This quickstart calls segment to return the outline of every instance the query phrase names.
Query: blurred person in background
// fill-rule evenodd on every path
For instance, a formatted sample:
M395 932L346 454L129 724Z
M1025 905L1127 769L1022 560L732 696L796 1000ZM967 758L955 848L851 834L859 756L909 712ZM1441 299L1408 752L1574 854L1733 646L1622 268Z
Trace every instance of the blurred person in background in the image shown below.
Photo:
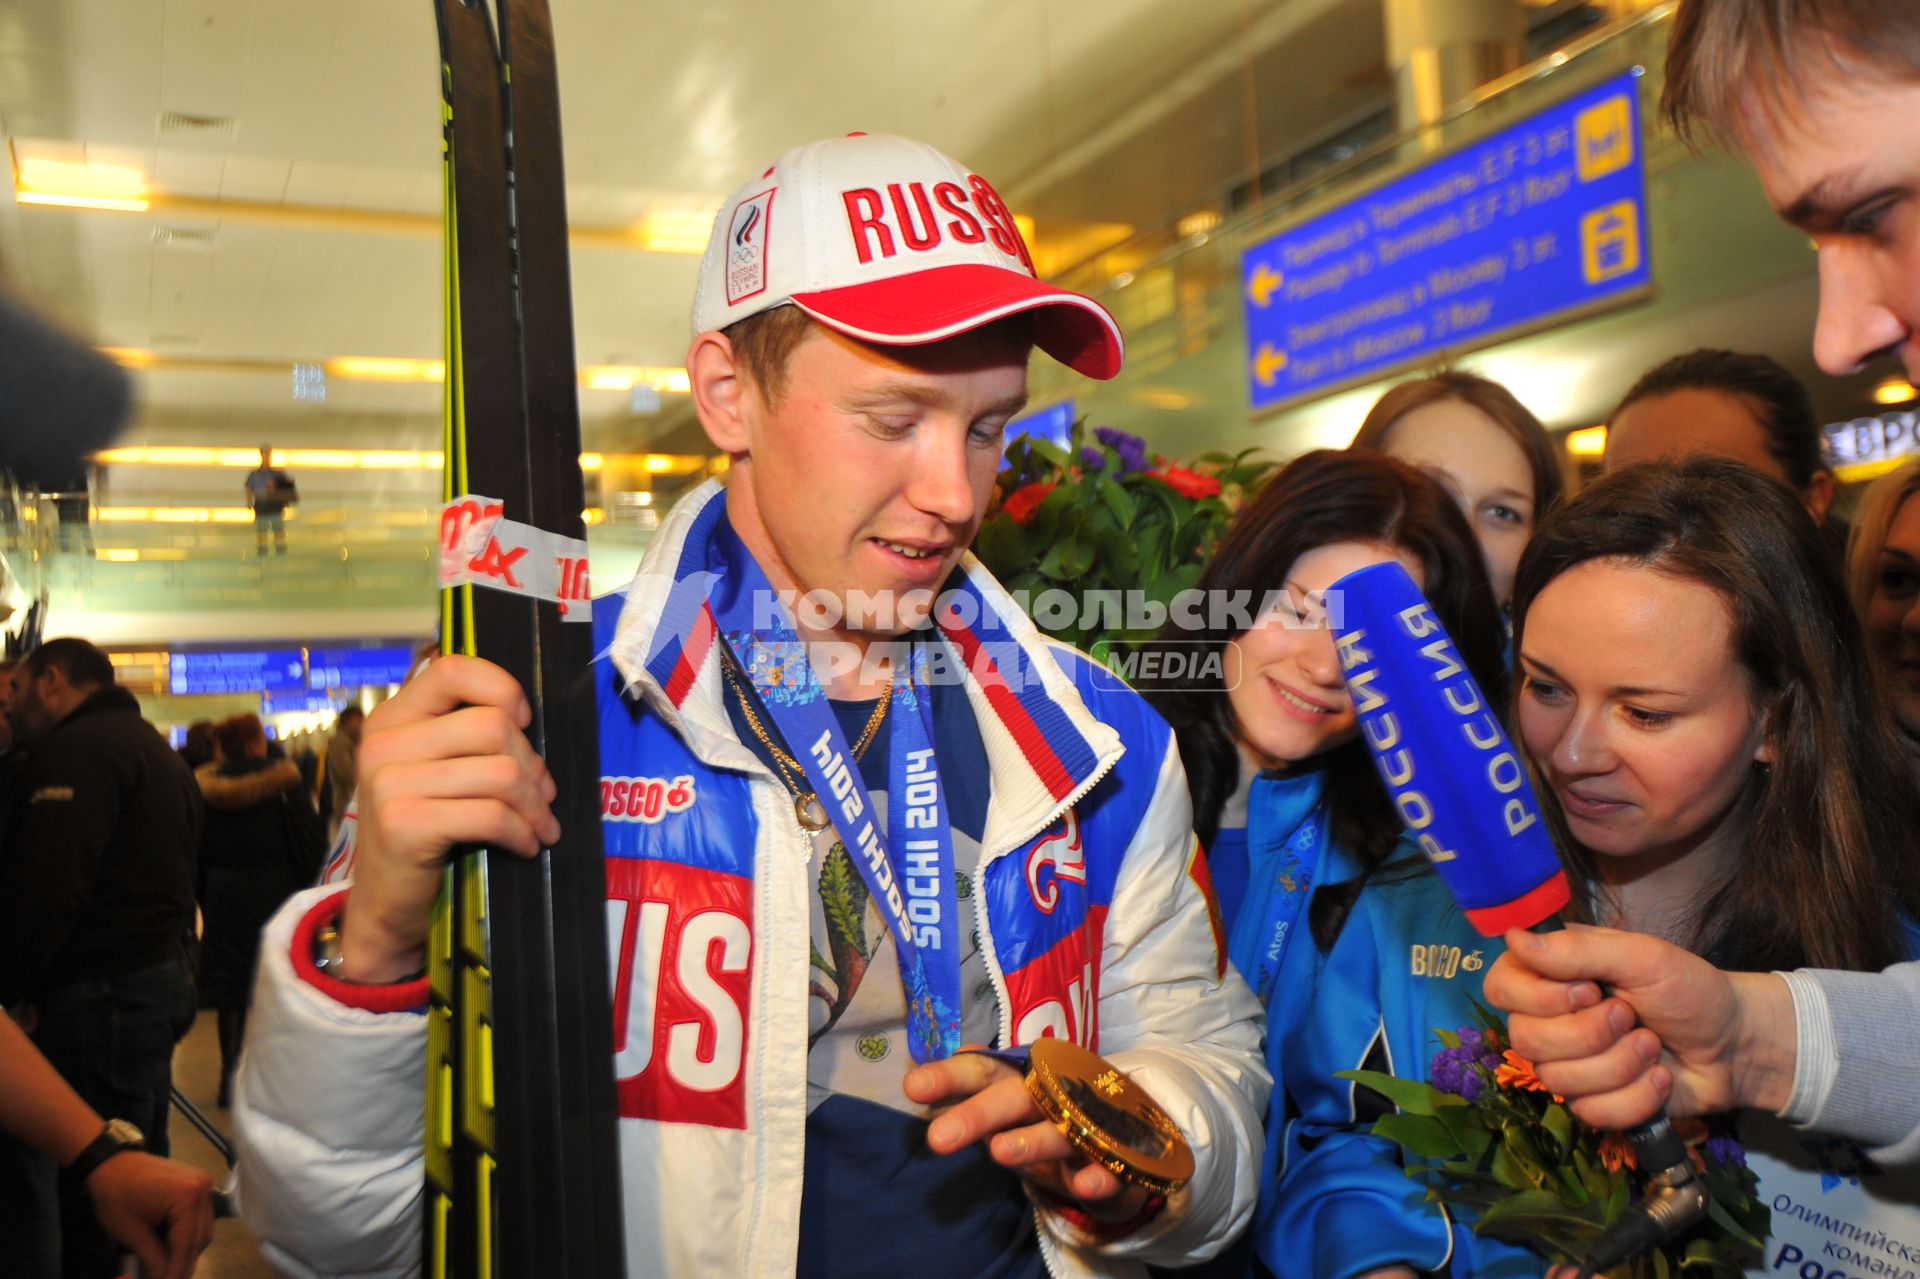
M0 1003L15 1011L45 1056L93 1110L141 1130L154 1153L166 1154L172 1047L191 1025L195 1009L191 961L195 868L202 821L200 796L182 759L144 718L132 694L118 685L107 655L82 639L50 639L22 660L13 673L7 717L26 756L19 771L0 878ZM104 1234L90 1204L69 1180L58 1184L59 1248L64 1274L74 1279L115 1274L119 1249ZM53 1202L54 1167L49 1159L40 1166L36 1202Z
M329 839L336 834L357 790L358 780L358 749L365 713L360 707L350 705L340 712L326 750L324 791Z
M262 926L292 893L311 884L318 870L319 823L301 787L298 769L290 760L270 758L265 731L257 715L245 714L223 721L216 730L220 762L203 768L203 789L211 783L200 862L200 904L204 923L199 984L200 1003L216 1010L221 1061L218 1105L226 1108L239 1062Z
M258 557L266 557L269 530L275 541L277 554L284 556L286 552L285 510L298 502L297 485L288 473L271 465L272 447L263 445L260 449L260 465L248 474L244 481L244 491L254 515Z
M1174 727L1233 962L1269 1008L1268 1061L1278 1086L1268 1115L1269 1143L1285 1147L1267 1159L1256 1222L1246 1244L1198 1272L1223 1276L1245 1273L1252 1250L1277 1274L1353 1272L1400 1263L1432 1268L1455 1250L1455 1274L1463 1276L1514 1250L1457 1228L1437 1210L1412 1202L1404 1212L1381 1214L1382 1194L1399 1203L1411 1187L1394 1146L1366 1131L1377 1114L1353 1112L1350 1086L1331 1076L1366 1059L1396 994L1380 990L1381 975L1405 973L1408 936L1374 924L1383 911L1409 925L1452 910L1449 896L1409 841L1365 746L1328 623L1327 589L1346 573L1384 562L1400 562L1425 592L1489 697L1502 696L1504 639L1481 550L1455 498L1432 473L1370 450L1312 452L1290 463L1243 509L1197 586L1215 600L1245 592L1265 610L1246 631L1168 630L1169 641L1206 644L1205 685L1148 689L1148 696ZM1393 1061L1423 1060L1427 1026L1469 1021L1478 982L1465 981L1436 991L1413 1032L1394 1021L1386 1032Z
M1442 370L1426 377L1402 383L1384 393L1367 415L1349 447L1375 449L1435 472L1457 500L1483 551L1496 602L1504 612L1510 601L1515 567L1535 525L1557 502L1564 487L1558 449L1538 419L1504 385L1463 370Z
M1848 556L1848 587L1865 627L1869 644L1879 662L1909 756L1920 765L1920 503L1909 500L1920 490L1920 460L1915 460L1873 481L1856 507Z
M1836 482L1825 455L1821 426L1806 385L1777 361L1766 355L1702 348L1673 358L1644 373L1609 416L1604 464L1609 471L1641 462L1704 455L1726 457L1744 463L1792 488L1824 533L1823 540L1837 560L1845 554L1847 527L1832 510Z
M179 749L182 758L189 768L197 772L203 765L215 762L218 753L214 735L215 724L210 720L199 720L189 725L182 745Z

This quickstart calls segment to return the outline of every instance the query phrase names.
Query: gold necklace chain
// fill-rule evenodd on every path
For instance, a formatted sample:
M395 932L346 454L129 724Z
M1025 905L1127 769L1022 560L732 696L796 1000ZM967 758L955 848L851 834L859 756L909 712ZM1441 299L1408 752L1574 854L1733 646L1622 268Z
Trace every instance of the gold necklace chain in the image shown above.
M747 694L742 676L731 654L723 651L722 658L723 673L734 692L750 728L757 739L769 752L783 783L794 796L796 817L804 828L812 832L825 829L830 821L816 793L800 784L805 777L803 766L773 741ZM852 750L854 761L859 762L874 739L887 713L893 694L893 681L889 679L877 704Z

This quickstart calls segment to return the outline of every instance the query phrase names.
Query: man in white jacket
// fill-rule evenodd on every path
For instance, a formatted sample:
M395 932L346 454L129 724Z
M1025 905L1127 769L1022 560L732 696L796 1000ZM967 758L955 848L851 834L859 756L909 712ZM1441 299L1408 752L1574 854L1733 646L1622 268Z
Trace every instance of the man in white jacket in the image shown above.
M1256 1190L1266 1092L1258 1003L1225 961L1171 731L1140 699L1075 651L1048 642L967 551L993 488L1004 426L1024 406L1032 345L1094 378L1119 371L1119 329L1096 303L1037 281L1012 217L984 178L908 139L856 135L792 150L722 206L702 270L687 368L700 419L732 471L684 500L666 521L626 596L597 606L602 765L628 1271L631 1275L1122 1275L1211 1256L1245 1225ZM488 663L448 657L367 718L363 738L353 883L297 897L269 928L237 1102L243 1212L276 1262L295 1275L407 1275L419 1265L424 941L448 848L470 840L528 855L556 838L552 780L519 731L529 716L519 687ZM1048 1035L1078 1040L1129 1072L1169 1112L1197 1156L1193 1180L1165 1197L1121 1181L1040 1117L1015 1066L960 1047L1016 1048Z

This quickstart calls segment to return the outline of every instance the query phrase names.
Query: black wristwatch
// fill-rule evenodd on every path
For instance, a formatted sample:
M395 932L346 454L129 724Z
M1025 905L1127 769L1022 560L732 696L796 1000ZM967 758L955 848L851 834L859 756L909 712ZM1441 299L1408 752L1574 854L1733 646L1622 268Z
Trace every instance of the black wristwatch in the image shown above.
M100 1134L82 1150L66 1170L74 1185L84 1186L88 1177L105 1161L124 1151L144 1149L145 1138L137 1127L124 1119L109 1119Z

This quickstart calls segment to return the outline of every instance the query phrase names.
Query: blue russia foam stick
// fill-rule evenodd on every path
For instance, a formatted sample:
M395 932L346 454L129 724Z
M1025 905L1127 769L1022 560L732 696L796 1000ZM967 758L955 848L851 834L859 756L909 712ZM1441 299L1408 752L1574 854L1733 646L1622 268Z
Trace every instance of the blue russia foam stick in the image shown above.
M1327 592L1330 625L1363 736L1406 830L1430 860L1470 922L1482 935L1494 936L1511 927L1532 927L1561 909L1569 899L1568 887L1520 758L1501 727L1498 709L1489 704L1417 585L1399 563L1387 562L1353 572L1334 582Z

